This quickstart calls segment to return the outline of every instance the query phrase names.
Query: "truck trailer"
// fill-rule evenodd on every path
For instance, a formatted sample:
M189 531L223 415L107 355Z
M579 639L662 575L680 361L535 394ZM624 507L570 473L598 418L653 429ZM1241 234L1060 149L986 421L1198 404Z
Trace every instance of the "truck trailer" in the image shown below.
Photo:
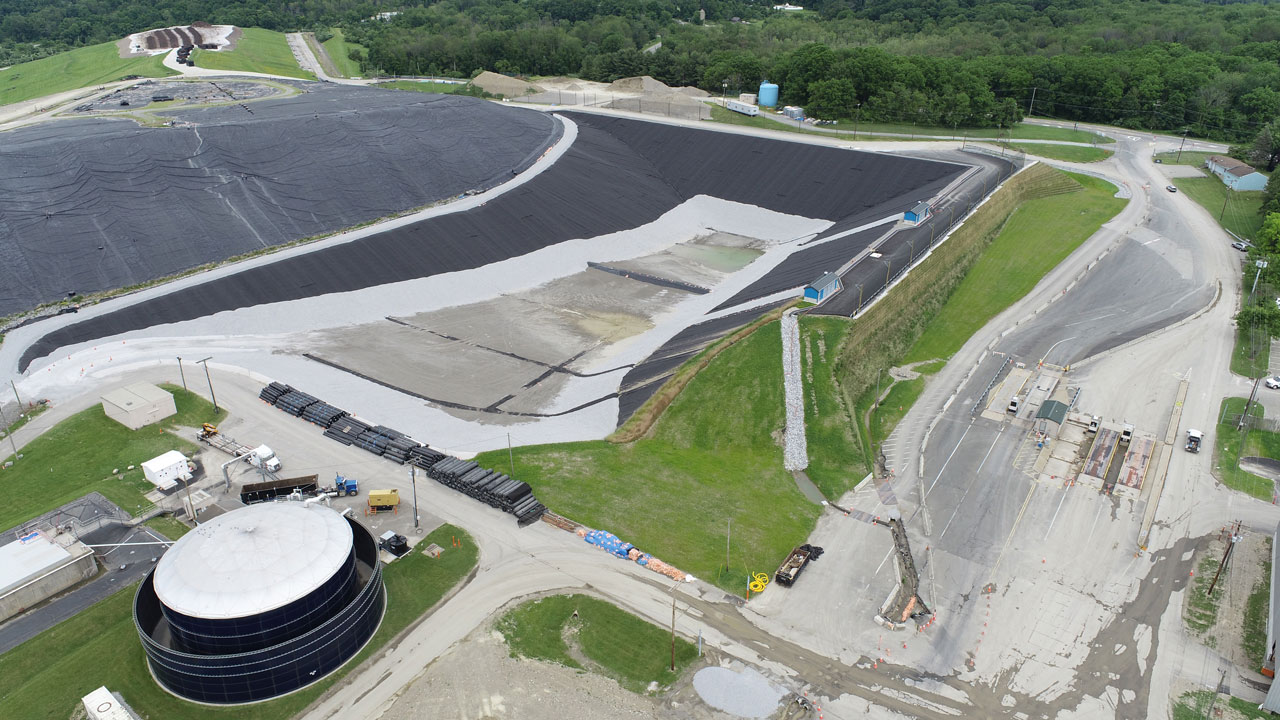
M198 439L213 447L236 457L241 457L249 464L266 470L273 473L281 470L281 463L272 449L265 445L260 445L255 448L240 443L231 438L220 433L216 427L208 423L204 423Z
M278 497L284 497L296 491L306 494L317 493L317 475L299 477L245 484L242 488L240 495L241 500L245 505L273 500Z

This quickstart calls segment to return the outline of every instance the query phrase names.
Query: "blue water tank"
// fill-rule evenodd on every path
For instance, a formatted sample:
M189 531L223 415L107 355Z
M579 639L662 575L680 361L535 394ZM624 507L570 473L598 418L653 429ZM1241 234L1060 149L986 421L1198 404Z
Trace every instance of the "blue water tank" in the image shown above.
M775 84L767 82L763 82L759 87L758 100L758 104L763 107L776 107L778 103L779 87Z

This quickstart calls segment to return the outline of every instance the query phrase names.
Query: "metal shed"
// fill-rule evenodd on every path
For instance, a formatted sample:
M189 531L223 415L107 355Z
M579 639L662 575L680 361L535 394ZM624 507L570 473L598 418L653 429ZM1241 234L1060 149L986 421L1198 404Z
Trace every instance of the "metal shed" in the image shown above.
M928 218L931 213L931 207L927 201L922 201L913 208L904 214L904 220L911 223L918 225Z
M824 273L821 277L805 286L803 294L805 300L815 303L819 303L837 292L841 289L841 285L839 276L833 273Z

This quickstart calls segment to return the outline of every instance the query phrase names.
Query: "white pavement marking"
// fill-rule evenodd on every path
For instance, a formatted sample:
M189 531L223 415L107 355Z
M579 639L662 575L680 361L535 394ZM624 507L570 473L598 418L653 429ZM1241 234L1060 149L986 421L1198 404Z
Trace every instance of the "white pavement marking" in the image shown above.
M1111 313L1099 316L1063 325L1063 327L1069 327L1077 325L1095 322L1095 321L1115 316L1117 313Z
M1018 514L1004 542L988 577L988 583L993 582L1002 560L1015 533L1024 515L1038 484L1031 483L1026 496Z
M957 451L973 425L972 421L967 427L959 440L940 469L934 481L930 485L924 496L926 498L938 481L942 475L950 461Z
M978 467L974 472L973 476L965 491L960 499L957 503L952 515L939 537L940 540L945 534L951 523L955 518L959 508L962 504L968 493L976 483L981 470L992 451L1001 438L1001 434L998 434ZM1003 434L1003 426L999 432Z
M1050 533L1067 495L1067 491L1064 489L1062 493L1062 498L1045 532L1044 538L1046 541Z

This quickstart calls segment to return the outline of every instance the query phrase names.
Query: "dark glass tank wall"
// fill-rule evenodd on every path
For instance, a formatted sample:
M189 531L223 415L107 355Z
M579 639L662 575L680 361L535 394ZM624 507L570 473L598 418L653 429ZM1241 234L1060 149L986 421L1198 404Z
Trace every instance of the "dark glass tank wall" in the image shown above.
M154 676L165 688L184 698L204 703L229 704L259 701L285 694L319 680L351 658L370 638L379 625L386 603L376 542L363 526L347 517L354 534L354 554L334 576L355 575L355 582L345 585L351 592L342 593L345 581L329 582L293 605L331 608L331 614L312 613L305 624L289 622L288 617L262 622L251 617L237 620L241 629L258 624L278 639L282 627L296 631L272 644L248 650L226 651L227 647L251 647L256 643L249 633L220 634L211 644L218 645L220 640L232 640L219 651L188 651L189 632L179 639L167 615L154 590L154 571L143 581L135 597L134 619ZM334 597L349 596L345 604L334 602Z

